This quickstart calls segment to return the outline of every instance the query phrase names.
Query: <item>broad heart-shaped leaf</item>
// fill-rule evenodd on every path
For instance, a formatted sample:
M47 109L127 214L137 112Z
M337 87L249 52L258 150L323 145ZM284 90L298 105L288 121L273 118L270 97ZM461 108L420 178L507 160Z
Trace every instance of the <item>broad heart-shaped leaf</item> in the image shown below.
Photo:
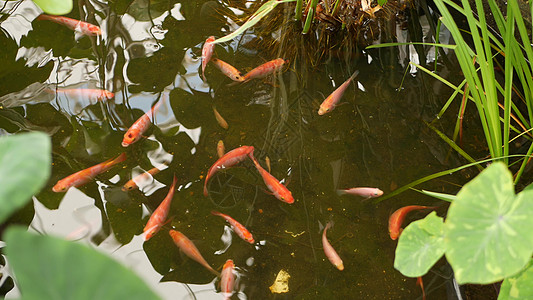
M498 300L506 300L533 299L533 259L529 264L527 268L523 271L516 275L505 279L501 285L500 292L498 296Z
M6 255L13 268L23 299L160 299L157 295L138 277L131 271L109 257L84 245L49 236L45 236L27 232L25 228L13 226L6 231Z
M51 146L50 139L46 134L38 132L24 133L0 138L0 181L3 185L0 189L0 223L4 222L13 212L26 204L31 198L35 194L41 189L46 182L50 174L51 152Z
M49 14L58 15L62 15L70 13L73 7L73 0L34 0L34 3L46 13Z
M443 230L444 226L443 219L437 216L435 211L423 219L413 222L406 227L400 236L395 256L394 267L404 275L410 277L417 277L426 274L429 269L441 258L444 253L444 234Z
M455 201L451 203L445 224L445 234L446 256L455 273L458 283L474 283L485 284L494 282L517 273L528 263L533 252L533 235L531 231L533 227L533 190L522 191L517 197L514 192L512 176L503 163L498 162L491 165L460 190Z

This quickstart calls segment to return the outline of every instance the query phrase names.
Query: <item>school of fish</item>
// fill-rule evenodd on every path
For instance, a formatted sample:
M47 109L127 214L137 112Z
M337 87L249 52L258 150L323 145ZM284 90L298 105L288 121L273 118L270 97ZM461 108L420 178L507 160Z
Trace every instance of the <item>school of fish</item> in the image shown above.
M189 238L168 223L173 219L169 217L178 179L175 174L166 196L152 213L143 230L145 243L165 227L174 243L184 254L220 278L220 290L224 299L230 299L235 292L237 268L232 259L227 259L221 272L216 271L207 261ZM237 166L249 159L271 195L288 205L296 202L287 186L271 174L271 163L269 157L265 155L266 171L254 156L254 146L243 145L227 152L223 141L219 140L216 147L218 158L207 171L203 186L203 195L209 198L209 182L220 171ZM201 52L201 76L204 82L208 80L205 75L209 62L234 82L243 84L252 80L267 77L282 70L290 62L282 58L276 58L252 69L244 75L238 69L216 57L214 35L206 39ZM65 192L72 187L80 187L94 180L99 176L109 171L115 166L126 161L126 154L122 153L118 157L109 159L103 162L76 172L58 181L51 189L55 192ZM169 101L167 92L145 113L136 120L124 133L122 147L128 147L142 139L145 133L153 123L158 110L163 103ZM103 33L97 25L64 17L41 15L36 19L51 21L65 26L89 36L97 36ZM402 232L401 226L407 214L413 210L433 209L437 207L410 205L399 209L390 216L388 229L392 240L396 240ZM318 111L319 116L333 111L351 83L360 72L356 70L351 76L328 96L322 103ZM326 223L322 233L322 246L325 258L340 271L345 270L344 262L328 240L327 233L332 227L332 221ZM214 210L210 213L225 220L236 235L248 244L255 245L256 241L252 233L241 223L227 214ZM75 95L102 100L114 98L114 93L103 89L56 89L48 92L61 93L71 97ZM383 191L378 188L368 187L356 187L336 190L337 195L354 195L367 199L383 196ZM127 193L137 190L137 183L153 179L162 169L155 167L132 178L123 185L122 191ZM230 126L213 105L213 112L218 123L225 130ZM425 293L422 280L420 276L417 283L422 288L424 299Z

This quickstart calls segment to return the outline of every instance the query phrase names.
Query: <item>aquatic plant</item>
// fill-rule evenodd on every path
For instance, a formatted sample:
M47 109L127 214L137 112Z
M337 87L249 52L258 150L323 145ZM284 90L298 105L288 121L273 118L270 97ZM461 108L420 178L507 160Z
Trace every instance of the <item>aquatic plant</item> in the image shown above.
M28 232L26 228L18 226L10 226L5 233L5 253L24 299L92 299L104 296L108 298L149 299L160 299L138 276L117 262L105 255L84 245L45 235L40 235ZM51 140L45 133L33 132L0 138L0 176L5 187L0 191L0 223L5 222L7 217L31 200L31 196L37 193L44 185L50 176L51 152ZM2 276L8 276L8 272L3 272ZM120 278L120 284L116 283Z
M533 204L530 200L533 196L533 184L515 195L512 175L503 162L498 162L492 164L462 188L455 196L447 195L452 201L445 221L434 212L422 219L409 224L401 234L396 251L394 267L407 277L423 276L444 254L454 271L456 280L460 284L470 283L487 284L504 280L498 299L528 299L533 297L532 291L529 287L533 284L532 272L533 236L529 233L533 225L533 221L530 217L533 212Z

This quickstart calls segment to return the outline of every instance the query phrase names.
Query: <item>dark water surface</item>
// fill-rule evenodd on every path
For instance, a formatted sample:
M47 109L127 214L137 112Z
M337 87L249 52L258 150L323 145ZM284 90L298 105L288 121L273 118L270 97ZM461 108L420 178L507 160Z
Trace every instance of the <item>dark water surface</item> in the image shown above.
M290 60L290 66L275 76L229 87L230 80L209 64L206 71L207 84L199 76L201 48L208 35L219 37L236 28L234 22L224 17L230 8L215 1L120 1L113 2L79 1L69 16L101 25L102 37L86 37L53 22L33 20L39 13L29 2L9 2L2 12L11 14L0 25L9 36L0 33L0 94L1 98L0 125L3 134L40 130L52 136L53 151L52 175L45 189L11 221L29 224L31 230L81 241L110 254L140 275L165 299L219 299L217 279L203 267L180 253L167 233L171 226L192 239L211 266L220 271L226 259L233 259L240 275L235 299L421 299L420 288L393 268L395 242L390 239L387 228L388 216L400 206L414 204L442 204L438 211L443 216L447 205L411 191L376 205L357 197L337 196L335 189L362 186L380 187L385 193L423 176L464 164L423 121L432 121L452 91L423 73L408 73L404 79L405 62L417 55L413 49L397 48L347 53L340 51L317 55L325 50L311 45L315 35L301 36L297 28L260 37L252 32L232 42L216 46L216 56L245 71L279 56ZM255 146L255 155L264 167L266 157L270 158L273 176L286 181L296 201L287 205L264 192L264 184L250 160L216 175L209 185L209 198L201 194L206 172L217 159L216 144L223 139L227 151L245 144ZM60 178L127 152L127 160L86 185L56 194L50 189ZM149 216L166 195L175 173L179 185L169 215L173 220L153 238L144 244L141 233ZM158 100L163 102L144 138L126 149L120 145L125 131ZM445 299L450 275L442 263L423 278L429 299ZM322 117L317 114L319 103L356 70L361 71L355 83L348 88L339 107ZM253 234L257 243L252 246L231 233L222 218L210 215L214 209L240 220ZM325 258L321 241L322 228L329 221L335 222L327 235L344 262L345 270L340 272ZM81 89L100 88L116 93L114 98L102 101L86 96L49 93L57 88ZM138 190L125 192L120 189L130 178L148 169L168 166ZM449 183L464 183L470 172L424 185L429 190L454 192L460 188ZM290 273L288 294L273 294L269 289L280 270ZM437 122L448 134L453 129L458 107L452 107L448 119ZM215 120L213 104L230 126L226 131ZM465 147L473 154L483 155L484 149L466 140ZM257 2L238 3L234 7L257 9ZM460 79L459 73L441 67L445 76ZM423 217L425 213L412 213L408 221ZM249 14L234 10L239 19ZM396 29L398 37L408 32ZM274 12L286 14L291 8ZM14 290L7 297L17 296Z

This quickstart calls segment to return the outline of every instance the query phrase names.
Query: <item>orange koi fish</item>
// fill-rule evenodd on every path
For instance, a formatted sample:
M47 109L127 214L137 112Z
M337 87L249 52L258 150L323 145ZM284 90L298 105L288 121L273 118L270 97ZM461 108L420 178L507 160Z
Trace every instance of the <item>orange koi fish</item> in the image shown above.
M199 263L210 271L215 275L219 276L220 274L212 268L202 256L192 241L191 241L184 235L180 232L176 230L170 230L169 233L177 247L182 250L185 255Z
M94 179L98 175L105 172L115 165L122 162L126 160L126 155L127 154L123 153L116 158L107 160L99 164L77 172L68 176L63 179L59 180L56 184L52 189L55 192L65 192L71 187L77 187L81 186Z
M242 82L245 80L244 79L241 72L231 65L219 59L215 58L211 60L216 67L225 75L234 81L238 82Z
M143 133L148 129L151 124L151 120L155 112L158 108L161 105L162 101L158 101L151 109L151 110L147 112L136 121L128 130L125 134L122 143L122 147L127 147L132 144L139 140Z
M174 195L175 188L177 180L176 176L174 175L172 184L167 195L164 199L152 214L143 230L144 236L144 240L147 241L157 233L163 225L166 220L171 204L172 199Z
M262 78L267 76L273 73L282 68L284 64L289 62L281 58L277 58L277 59L267 62L253 69L244 76L244 82L250 81L250 80L258 78Z
M256 168L262 177L266 185L276 198L284 202L291 204L295 201L290 191L273 176L261 167L255 158L252 153L250 156L256 167Z
M215 211L211 211L211 214L222 217L223 218L229 223L236 234L242 239L246 241L251 244L255 242L253 237L251 233L240 223L231 217L225 214Z
M416 205L406 206L401 208L397 210L390 216L389 221L389 230L390 236L392 240L396 240L399 236L403 230L401 227L404 219L408 213L414 210L431 209L436 209L437 207L420 206Z
M340 86L325 99L320 106L318 113L319 115L323 115L327 113L332 111L340 100L346 90L355 77L359 74L359 71L355 71L349 79L348 79Z
M224 157L225 152L225 148L224 143L222 140L219 140L217 144L217 154L220 159L223 155Z
M82 33L89 36L96 36L102 34L100 27L86 22L77 20L62 16L54 16L42 14L37 17L38 20L48 20L65 26L71 29Z
M255 147L251 146L242 146L232 150L227 153L217 160L210 168L207 173L204 185L204 196L208 196L207 184L210 178L214 176L214 175L219 169L231 167L246 159L248 154L253 153Z
M265 158L265 162L267 166L269 174L270 172L271 174L271 166L270 159L267 155Z
M337 192L338 195L348 195L346 194L365 197L366 199L375 197L379 197L383 195L383 191L377 188L363 187L356 187L358 188L342 189L338 189Z
M217 110L215 106L213 106L213 111L216 119L219 125L223 128L227 130L229 127L228 123L225 120L220 114Z
M328 222L325 227L323 231L322 237L322 241L324 252L329 261L336 267L341 271L344 270L344 266L342 260L335 250L331 245L328 240L326 234L327 230L331 227L331 222Z
M207 64L211 58L214 51L214 47L215 45L211 43L215 40L215 36L211 36L206 39L206 40L203 46L202 51L202 76L204 81L206 81L205 74L205 69Z
M225 299L230 299L233 293L234 289L235 279L234 270L235 266L233 260L229 259L225 262L221 275L220 286L221 284L221 291L224 296Z
M97 99L99 100L110 99L114 97L114 93L104 89L61 89L51 90L52 89L48 90L53 93L61 93L66 95L75 97L78 96L87 97L91 99Z
M138 188L136 182L141 182L149 180L151 176L152 177L161 171L159 168L155 167L148 171L140 174L128 181L122 188L123 191L130 191Z

